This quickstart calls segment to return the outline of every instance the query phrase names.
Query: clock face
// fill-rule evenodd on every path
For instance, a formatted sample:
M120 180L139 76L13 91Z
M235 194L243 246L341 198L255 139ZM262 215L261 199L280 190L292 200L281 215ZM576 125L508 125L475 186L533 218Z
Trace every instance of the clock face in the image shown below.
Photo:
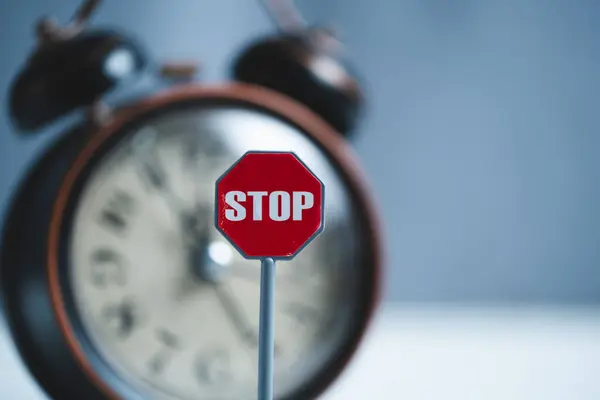
M257 355L260 285L260 262L243 259L214 227L215 180L247 150L293 150L324 183L327 191L325 231L291 261L277 263L276 300L275 391L277 398L288 398L309 382L340 350L353 326L359 304L357 292L361 274L361 230L356 222L358 213L345 184L320 148L293 126L272 116L236 106L199 106L163 112L124 132L112 148L98 157L80 193L71 223L68 247L68 276L74 309L85 336L95 351L111 371L140 393L156 399L235 400L256 398Z

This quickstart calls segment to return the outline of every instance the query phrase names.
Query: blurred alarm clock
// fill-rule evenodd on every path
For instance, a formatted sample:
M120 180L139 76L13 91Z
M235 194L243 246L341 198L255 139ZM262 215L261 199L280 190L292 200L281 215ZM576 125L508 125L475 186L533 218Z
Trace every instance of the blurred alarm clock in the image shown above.
M193 82L194 68L172 64L161 69L162 78L171 83L166 91L111 109L101 100L110 90L140 74L150 63L139 45L126 35L110 30L89 30L84 26L99 1L87 1L67 27L46 19L38 24L38 46L12 85L9 112L19 132L32 133L77 109L88 109L85 120L63 133L35 164L21 184L7 212L2 245L0 278L6 314L14 341L28 369L52 399L118 400L157 399L180 400L242 400L255 398L256 391L260 264L243 259L213 227L214 181L247 150L293 150L327 186L325 231L293 261L281 265L277 270L275 391L277 399L304 400L317 398L342 371L361 341L378 299L380 283L380 229L361 174L345 138L354 128L362 99L357 81L336 55L338 44L327 30L306 27L283 1L267 5L281 27L278 34L252 43L233 64L234 81L217 87Z

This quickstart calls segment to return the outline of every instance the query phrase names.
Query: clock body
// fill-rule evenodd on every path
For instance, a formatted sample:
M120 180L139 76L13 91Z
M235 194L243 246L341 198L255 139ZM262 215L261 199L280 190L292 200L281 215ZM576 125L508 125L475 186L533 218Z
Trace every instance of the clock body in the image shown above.
M213 226L215 180L247 150L294 151L326 185L325 231L293 260L277 264L275 392L277 399L304 400L316 398L338 377L358 347L377 304L381 278L381 240L376 214L359 167L344 139L306 107L274 91L250 85L232 84L214 87L186 83L114 111L102 125L82 124L63 134L36 163L23 180L7 212L2 243L0 278L7 317L16 346L31 373L52 399L75 398L121 400L248 400L256 397L260 263L243 259Z

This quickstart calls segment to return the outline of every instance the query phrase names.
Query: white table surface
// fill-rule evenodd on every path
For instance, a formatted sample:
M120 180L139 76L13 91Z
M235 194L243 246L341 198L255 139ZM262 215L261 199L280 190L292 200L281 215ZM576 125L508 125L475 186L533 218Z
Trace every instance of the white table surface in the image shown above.
M385 306L381 311L357 356L344 375L324 396L322 400L434 400L600 400L600 310L534 309L459 309ZM0 330L0 400L41 400L45 397L24 370L2 326Z

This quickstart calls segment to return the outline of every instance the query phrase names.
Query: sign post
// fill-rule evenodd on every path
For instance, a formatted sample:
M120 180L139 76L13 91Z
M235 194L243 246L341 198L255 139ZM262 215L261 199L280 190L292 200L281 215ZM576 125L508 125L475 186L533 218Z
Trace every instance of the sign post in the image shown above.
M274 334L275 329L274 312L275 267L278 260L291 260L324 229L325 191L324 185L293 152L248 151L216 181L215 226L246 259L261 260L261 279L258 364L258 400L273 400Z

